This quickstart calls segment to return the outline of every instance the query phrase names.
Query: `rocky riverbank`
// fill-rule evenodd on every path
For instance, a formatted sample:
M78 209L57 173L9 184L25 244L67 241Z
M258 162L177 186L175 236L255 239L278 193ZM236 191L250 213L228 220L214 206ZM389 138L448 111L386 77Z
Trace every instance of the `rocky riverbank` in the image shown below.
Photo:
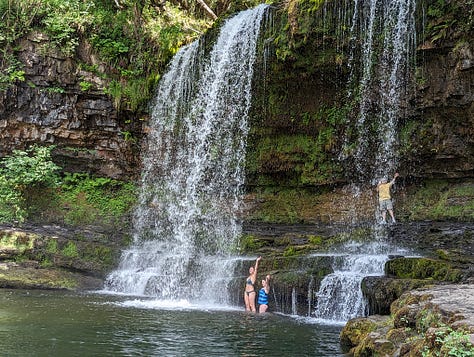
M349 350L351 355L356 356L474 356L474 284L455 285L449 284L428 287L404 293L401 297L391 304L391 314L386 316L375 315L364 318L357 318L349 321L341 333L341 344Z
M0 226L0 288L47 289L66 289L73 290L96 289L102 286L103 278L117 263L120 252L128 238L125 233L104 231L99 227L85 227L77 228L52 225L35 226L29 225L24 225L20 227L6 226Z

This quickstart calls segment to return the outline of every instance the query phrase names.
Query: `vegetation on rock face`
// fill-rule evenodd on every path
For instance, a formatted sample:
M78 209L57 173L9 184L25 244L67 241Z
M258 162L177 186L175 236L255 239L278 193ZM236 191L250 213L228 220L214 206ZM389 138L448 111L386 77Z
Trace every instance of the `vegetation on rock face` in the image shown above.
M438 281L458 282L461 278L461 272L457 269L453 268L450 263L426 258L397 258L386 262L386 273L390 276L405 279L432 279Z
M185 0L163 1L146 0L134 1L125 0L109 1L98 0L92 1L70 0L0 0L0 48L0 90L4 90L17 81L24 81L24 71L16 53L19 41L33 31L45 33L49 38L49 47L43 50L59 49L66 57L86 58L79 53L80 47L92 49L93 54L83 65L83 70L95 72L108 80L109 85L105 92L113 96L118 107L127 108L133 111L146 104L151 95L150 90L159 78L169 60L181 46L195 39L211 26L213 20L209 18L201 6L194 1ZM226 0L208 0L208 5L216 10L218 14L255 4L257 1L243 0L231 2ZM90 83L82 82L82 91L90 89Z
M27 216L27 209L24 204L26 199L25 195L27 191L33 188L53 187L58 184L58 172L60 168L51 160L51 151L54 147L44 147L34 146L26 151L15 150L11 156L2 159L0 163L0 222L5 221L24 221Z
M470 221L474 221L474 184L469 180L462 182L450 182L446 180L433 180L431 181L426 181L421 185L408 189L405 201L400 208L403 212L402 214L409 220L441 220Z
M427 40L431 42L441 42L453 36L453 33L458 33L453 37L460 37L461 41L470 38L465 36L474 30L474 1L472 0L451 1L443 0L426 0L422 3L426 4L426 17L427 22L424 34L424 40ZM459 14L463 14L463 16L458 16Z
M51 152L55 147L44 147L34 146L24 151L18 150L1 161L0 178L0 223L22 222L27 219L41 223L53 222L71 225L89 225L93 224L118 228L127 226L128 219L124 219L134 206L136 199L136 188L133 184L108 178L92 177L87 174L70 174L66 173L61 177L59 173L59 167L52 161Z
M448 308L441 302L434 302L432 294L438 294L435 287L433 292L428 289L417 293L407 292L394 302L391 307L391 316L380 317L372 316L350 320L343 329L341 333L341 344L354 356L403 355L417 355L426 357L437 356L472 356L473 346L469 339L469 327L460 322L463 318L458 310L459 306L448 303ZM445 290L442 294L448 294Z

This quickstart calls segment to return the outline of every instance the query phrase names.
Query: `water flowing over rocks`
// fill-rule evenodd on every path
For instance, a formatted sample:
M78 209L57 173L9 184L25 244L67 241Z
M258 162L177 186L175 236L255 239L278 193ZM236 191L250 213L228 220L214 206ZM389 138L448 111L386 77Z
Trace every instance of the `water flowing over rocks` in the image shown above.
M91 173L116 178L136 177L142 169L138 153L146 130L141 124L142 114L117 110L111 98L103 92L108 83L95 74L80 68L79 61L102 66L86 44L81 44L76 58L68 58L47 48L48 37L40 33L32 33L19 44L21 61L24 65L26 82L18 82L0 95L0 156L8 155L12 149L21 149L32 143L55 144L54 158L66 171ZM342 340L357 355L415 355L423 343L431 343L437 326L420 326L425 314L435 315L454 328L465 326L472 331L472 280L474 275L472 223L435 222L431 221L413 222L414 218L406 213L399 224L382 228L386 242L409 248L424 257L391 256L385 276L369 276L363 280L363 291L371 313L393 313L395 322L388 316L374 316L351 320L344 330ZM271 93L281 106L274 112L257 104L265 101L255 97L250 122L252 139L248 148L250 172L246 184L248 190L270 190L301 187L316 191L349 184L351 171L343 172L332 166L339 164L342 124L333 132L320 131L323 120L318 115L345 100L344 92L348 74L342 65L344 58L315 64L312 43L298 43L302 53L308 49L310 61L292 58L278 66L266 65L262 93L274 86L279 90ZM474 174L474 53L472 40L460 41L452 34L439 41L428 41L417 47L417 78L411 78L416 88L403 107L406 114L398 125L400 160L399 169L407 185L427 179L447 178L466 181L466 187L471 187ZM345 197L355 197L351 190L342 198L336 192L331 200L341 205L335 214L322 202L312 202L312 206L321 205L308 219L297 210L285 213L297 222L309 222L313 225L247 223L243 233L250 237L248 255L263 254L261 274L272 273L274 280L270 310L311 316L321 280L334 271L328 256L311 256L314 252L327 253L330 248L355 237L361 241L373 227L373 194L364 195L364 212L346 205ZM115 265L119 250L124 247L123 236L101 231L98 227L69 230L61 227L26 227L22 228L2 227L2 248L0 257L0 283L3 287L80 289L100 285L103 277ZM241 262L235 284L231 287L234 304L242 304L242 284L251 259ZM433 274L403 276L417 267L437 266ZM465 285L443 285L413 292L406 292L426 285L462 281ZM460 197L450 198L453 205L467 205L470 201ZM321 148L313 143L326 136L330 138ZM82 80L93 85L87 92L81 89ZM327 44L314 43L314 49L333 48ZM249 192L254 205L262 204ZM341 217L341 222L333 224L335 217ZM67 276L57 275L62 269Z

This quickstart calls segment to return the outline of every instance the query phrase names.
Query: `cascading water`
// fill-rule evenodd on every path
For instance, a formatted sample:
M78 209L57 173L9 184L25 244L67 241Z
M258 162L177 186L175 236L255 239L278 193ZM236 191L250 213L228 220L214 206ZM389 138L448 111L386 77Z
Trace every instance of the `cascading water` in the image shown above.
M398 248L375 241L367 244L354 243L343 246L344 253L335 253L333 256L333 266L334 272L326 276L321 283L320 288L316 295L317 302L313 316L323 320L335 322L344 322L357 316L364 316L367 312L367 304L360 287L363 278L369 276L379 276L384 274L384 266L390 255L395 254L402 254L407 252Z
M410 61L413 55L416 34L414 16L416 0L354 0L352 12L351 37L354 43L360 43L361 51L352 50L351 63L352 82L357 80L357 87L350 95L358 98L359 108L355 124L356 138L354 159L357 178L368 181L373 184L380 178L394 173L397 165L396 145L397 141L396 131L398 120L402 112L403 97L407 88ZM373 230L373 243L362 245L357 252L353 252L349 244L339 250L344 253L334 257L333 272L324 278L319 289L314 315L318 318L334 321L344 321L357 316L363 316L366 312L366 306L360 286L363 278L370 275L384 275L384 263L389 259L387 252L400 253L400 249L396 247L388 247L384 242L384 231L375 226ZM361 69L359 75L356 70L359 65ZM361 53L357 59L355 53ZM344 8L348 4L344 1ZM377 129L374 134L373 128Z
M147 151L144 160L139 205L134 218L134 243L123 253L120 265L106 280L106 290L123 293L156 297L160 299L186 299L199 301L227 303L227 286L233 273L231 254L241 230L237 215L244 178L243 166L248 128L247 117L251 101L251 85L261 20L268 6L260 5L254 9L241 12L224 23L214 46L206 60L201 41L196 41L178 52L160 83L153 107Z
M355 157L356 168L360 178L372 180L393 172L397 165L396 145L397 141L397 124L403 108L403 97L407 90L407 86L410 62L413 58L416 33L414 15L416 7L416 0L367 0L363 1L355 1L352 30L353 37L361 40L362 51L358 62L362 69L358 82L358 90L353 95L359 96L359 108L356 123L357 138Z

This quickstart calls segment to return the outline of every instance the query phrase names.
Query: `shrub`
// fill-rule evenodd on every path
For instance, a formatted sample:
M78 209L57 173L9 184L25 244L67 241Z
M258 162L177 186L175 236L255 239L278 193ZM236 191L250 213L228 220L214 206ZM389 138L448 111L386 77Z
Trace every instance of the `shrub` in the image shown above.
M58 172L60 168L52 161L51 152L54 146L46 147L41 147L35 145L25 151L18 150L14 150L12 155L4 158L0 161L0 222L11 222L15 221L22 222L27 218L27 210L25 206L25 193L26 189L34 186L41 186L45 187L58 185L59 179Z

